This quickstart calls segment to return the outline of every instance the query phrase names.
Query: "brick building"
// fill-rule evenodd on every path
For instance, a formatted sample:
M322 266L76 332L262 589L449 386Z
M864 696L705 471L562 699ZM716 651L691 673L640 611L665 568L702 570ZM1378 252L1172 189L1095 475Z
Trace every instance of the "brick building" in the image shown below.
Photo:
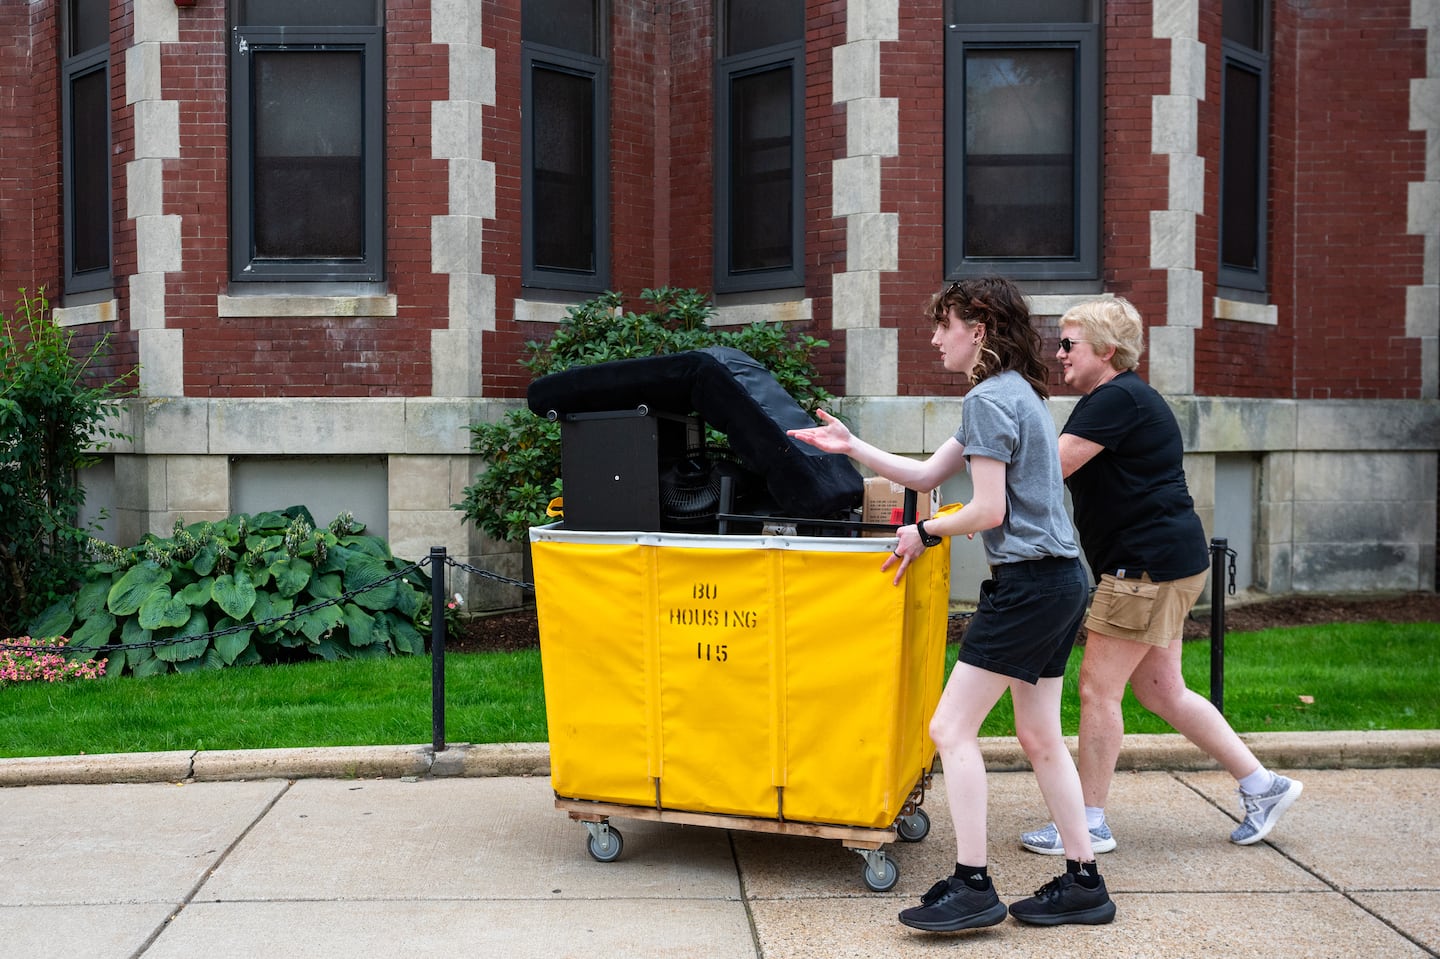
M44 287L81 344L110 336L112 372L139 365L138 392L119 426L132 437L88 477L92 503L109 507L108 535L120 543L188 521L306 502L321 521L348 508L413 558L435 545L494 571L518 573L515 547L486 540L450 508L481 466L468 452L468 423L498 417L524 395L523 344L594 292L670 286L714 291L721 324L783 320L829 340L821 371L862 435L893 450L923 455L954 431L965 389L934 361L920 307L946 278L991 271L1017 277L1049 327L1071 302L1103 294L1128 296L1148 319L1143 374L1172 400L1185 433L1191 487L1209 529L1236 548L1240 583L1268 591L1434 589L1440 408L1440 3L1430 0L675 0L0 0L0 92L7 103L0 140L0 288ZM973 594L979 550L956 549L956 595ZM514 592L481 585L479 603L507 603ZM1057 376L1056 420L1070 409Z

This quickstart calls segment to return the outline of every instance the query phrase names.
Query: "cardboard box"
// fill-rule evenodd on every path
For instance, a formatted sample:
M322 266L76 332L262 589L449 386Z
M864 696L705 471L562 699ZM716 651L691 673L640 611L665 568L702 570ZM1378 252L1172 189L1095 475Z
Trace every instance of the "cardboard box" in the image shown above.
M881 523L898 526L902 522L905 490L902 486L882 477L871 477L864 480L864 496L861 520L866 523ZM942 506L939 489L917 496L916 519L921 520L930 518ZM878 531L865 531L865 536L886 536L891 534Z

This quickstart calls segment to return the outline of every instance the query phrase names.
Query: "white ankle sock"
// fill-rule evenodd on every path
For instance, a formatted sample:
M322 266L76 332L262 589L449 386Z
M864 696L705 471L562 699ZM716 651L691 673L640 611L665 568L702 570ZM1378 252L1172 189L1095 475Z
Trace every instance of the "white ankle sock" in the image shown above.
M1093 830L1104 824L1105 820L1104 807L1098 807L1086 806L1085 809L1087 821L1087 828Z
M1239 780L1238 784L1241 791L1248 795L1257 795L1265 792L1274 784L1274 774L1262 765L1255 771Z

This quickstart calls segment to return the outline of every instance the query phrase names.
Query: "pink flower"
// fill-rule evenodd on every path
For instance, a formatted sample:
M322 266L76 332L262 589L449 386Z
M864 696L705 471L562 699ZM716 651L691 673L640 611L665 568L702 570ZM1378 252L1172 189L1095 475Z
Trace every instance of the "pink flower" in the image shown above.
M62 682L68 679L94 679L104 675L107 660L69 660L56 651L69 643L64 637L43 641L25 636L4 641L7 648L0 649L0 686L30 681Z

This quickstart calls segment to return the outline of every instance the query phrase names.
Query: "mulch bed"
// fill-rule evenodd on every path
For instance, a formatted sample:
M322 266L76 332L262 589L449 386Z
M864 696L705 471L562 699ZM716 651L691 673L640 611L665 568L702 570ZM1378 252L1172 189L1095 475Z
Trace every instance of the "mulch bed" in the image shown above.
M1440 592L1413 592L1370 597L1316 595L1294 596L1243 603L1227 602L1225 613L1226 633L1247 632L1276 627L1331 623L1381 621L1398 622L1440 622ZM468 618L464 626L462 635L447 641L446 651L460 653L494 651L512 651L539 647L539 631L534 607ZM1210 617L1207 612L1186 622L1186 638L1209 637ZM955 643L962 636L968 619L953 615L949 622L948 640Z

